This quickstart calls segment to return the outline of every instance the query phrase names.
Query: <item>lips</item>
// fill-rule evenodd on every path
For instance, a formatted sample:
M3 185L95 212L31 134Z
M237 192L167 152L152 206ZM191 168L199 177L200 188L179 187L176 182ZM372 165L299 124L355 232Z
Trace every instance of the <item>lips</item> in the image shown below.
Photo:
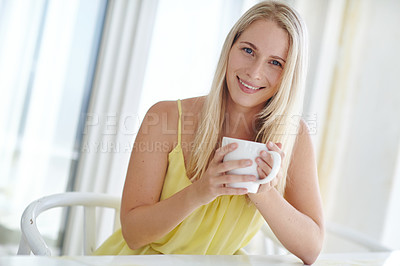
M259 90L264 88L265 87L260 87L254 86L250 84L249 84L242 80L238 77L237 76L239 86L242 91L248 94L252 94L258 92Z

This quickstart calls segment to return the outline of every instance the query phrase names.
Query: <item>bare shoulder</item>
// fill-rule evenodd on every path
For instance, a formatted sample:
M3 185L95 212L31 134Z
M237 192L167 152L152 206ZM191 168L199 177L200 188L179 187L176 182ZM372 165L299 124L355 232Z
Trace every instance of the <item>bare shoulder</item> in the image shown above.
M297 172L298 173L305 171L309 171L314 173L316 170L316 161L314 147L310 134L309 128L306 122L302 118L299 123L299 127L298 132L292 153L291 160L288 171L289 176L293 177L298 176Z
M177 101L160 101L151 106L147 112L143 120L140 131L137 137L141 140L152 141L150 142L159 141L164 143L168 143L169 148L168 151L171 151L175 146L177 141L179 114ZM191 133L195 132L198 120L198 116L201 112L204 103L205 97L200 97L190 98L181 100L182 106L182 131L183 135L193 135Z
M146 115L146 116L156 114L154 115L171 114L173 113L177 115L178 114L177 103L176 101L160 101L151 106L148 111Z
M184 99L182 101L182 107L185 111L186 113L190 112L195 113L200 113L204 104L206 97L207 96L199 96L201 97L196 97Z
M304 119L299 120L299 127L297 136L295 144L293 148L293 153L296 153L313 152L314 149L311 137L310 135L310 131L308 126Z
M160 101L151 106L147 112L144 118L138 135L137 136L136 142L145 141L145 142L162 143L164 147L168 146L167 153L172 149L177 134L178 112L177 101Z
M309 128L306 122L302 117L299 122L299 130L298 135L304 135L309 136L310 132Z
M176 121L169 121L172 122L176 122L178 118L178 112L177 101L161 101L154 104L147 112L146 117L151 118L154 116L166 116L170 119L175 118ZM187 112L199 112L203 106L206 96L202 96L200 97L196 97L184 99L181 100L182 105L182 109L183 109Z

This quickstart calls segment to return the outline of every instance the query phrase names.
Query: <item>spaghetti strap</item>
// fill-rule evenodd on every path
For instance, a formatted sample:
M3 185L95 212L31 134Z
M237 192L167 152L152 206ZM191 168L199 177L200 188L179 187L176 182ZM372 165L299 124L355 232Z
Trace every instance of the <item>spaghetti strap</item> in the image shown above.
M181 100L179 99L177 100L178 110L179 115L178 124L178 145L182 144L181 143L181 117L182 113Z

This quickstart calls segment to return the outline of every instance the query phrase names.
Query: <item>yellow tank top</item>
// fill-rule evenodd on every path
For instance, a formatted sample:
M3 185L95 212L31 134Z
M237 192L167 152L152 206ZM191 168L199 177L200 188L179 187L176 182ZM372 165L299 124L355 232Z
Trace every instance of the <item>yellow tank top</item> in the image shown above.
M227 195L218 197L213 201L198 208L193 212L171 231L161 238L154 242L135 250L130 249L122 236L121 229L118 230L112 235L95 251L94 255L131 255L154 254L187 254L210 255L230 255L235 254L238 250L247 245L263 224L264 219L253 204L243 196L231 196ZM183 154L181 144L181 103L178 99L179 120L178 125L178 145L168 154L168 167L162 191L160 200L164 200L188 186L192 184L186 174Z

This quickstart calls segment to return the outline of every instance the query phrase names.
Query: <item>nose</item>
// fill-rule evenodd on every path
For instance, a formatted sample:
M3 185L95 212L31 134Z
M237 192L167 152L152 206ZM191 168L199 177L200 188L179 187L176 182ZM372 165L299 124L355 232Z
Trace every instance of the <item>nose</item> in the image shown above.
M254 80L261 80L262 76L263 64L260 59L255 61L251 62L249 66L247 67L246 72L246 73L249 77L250 78Z

